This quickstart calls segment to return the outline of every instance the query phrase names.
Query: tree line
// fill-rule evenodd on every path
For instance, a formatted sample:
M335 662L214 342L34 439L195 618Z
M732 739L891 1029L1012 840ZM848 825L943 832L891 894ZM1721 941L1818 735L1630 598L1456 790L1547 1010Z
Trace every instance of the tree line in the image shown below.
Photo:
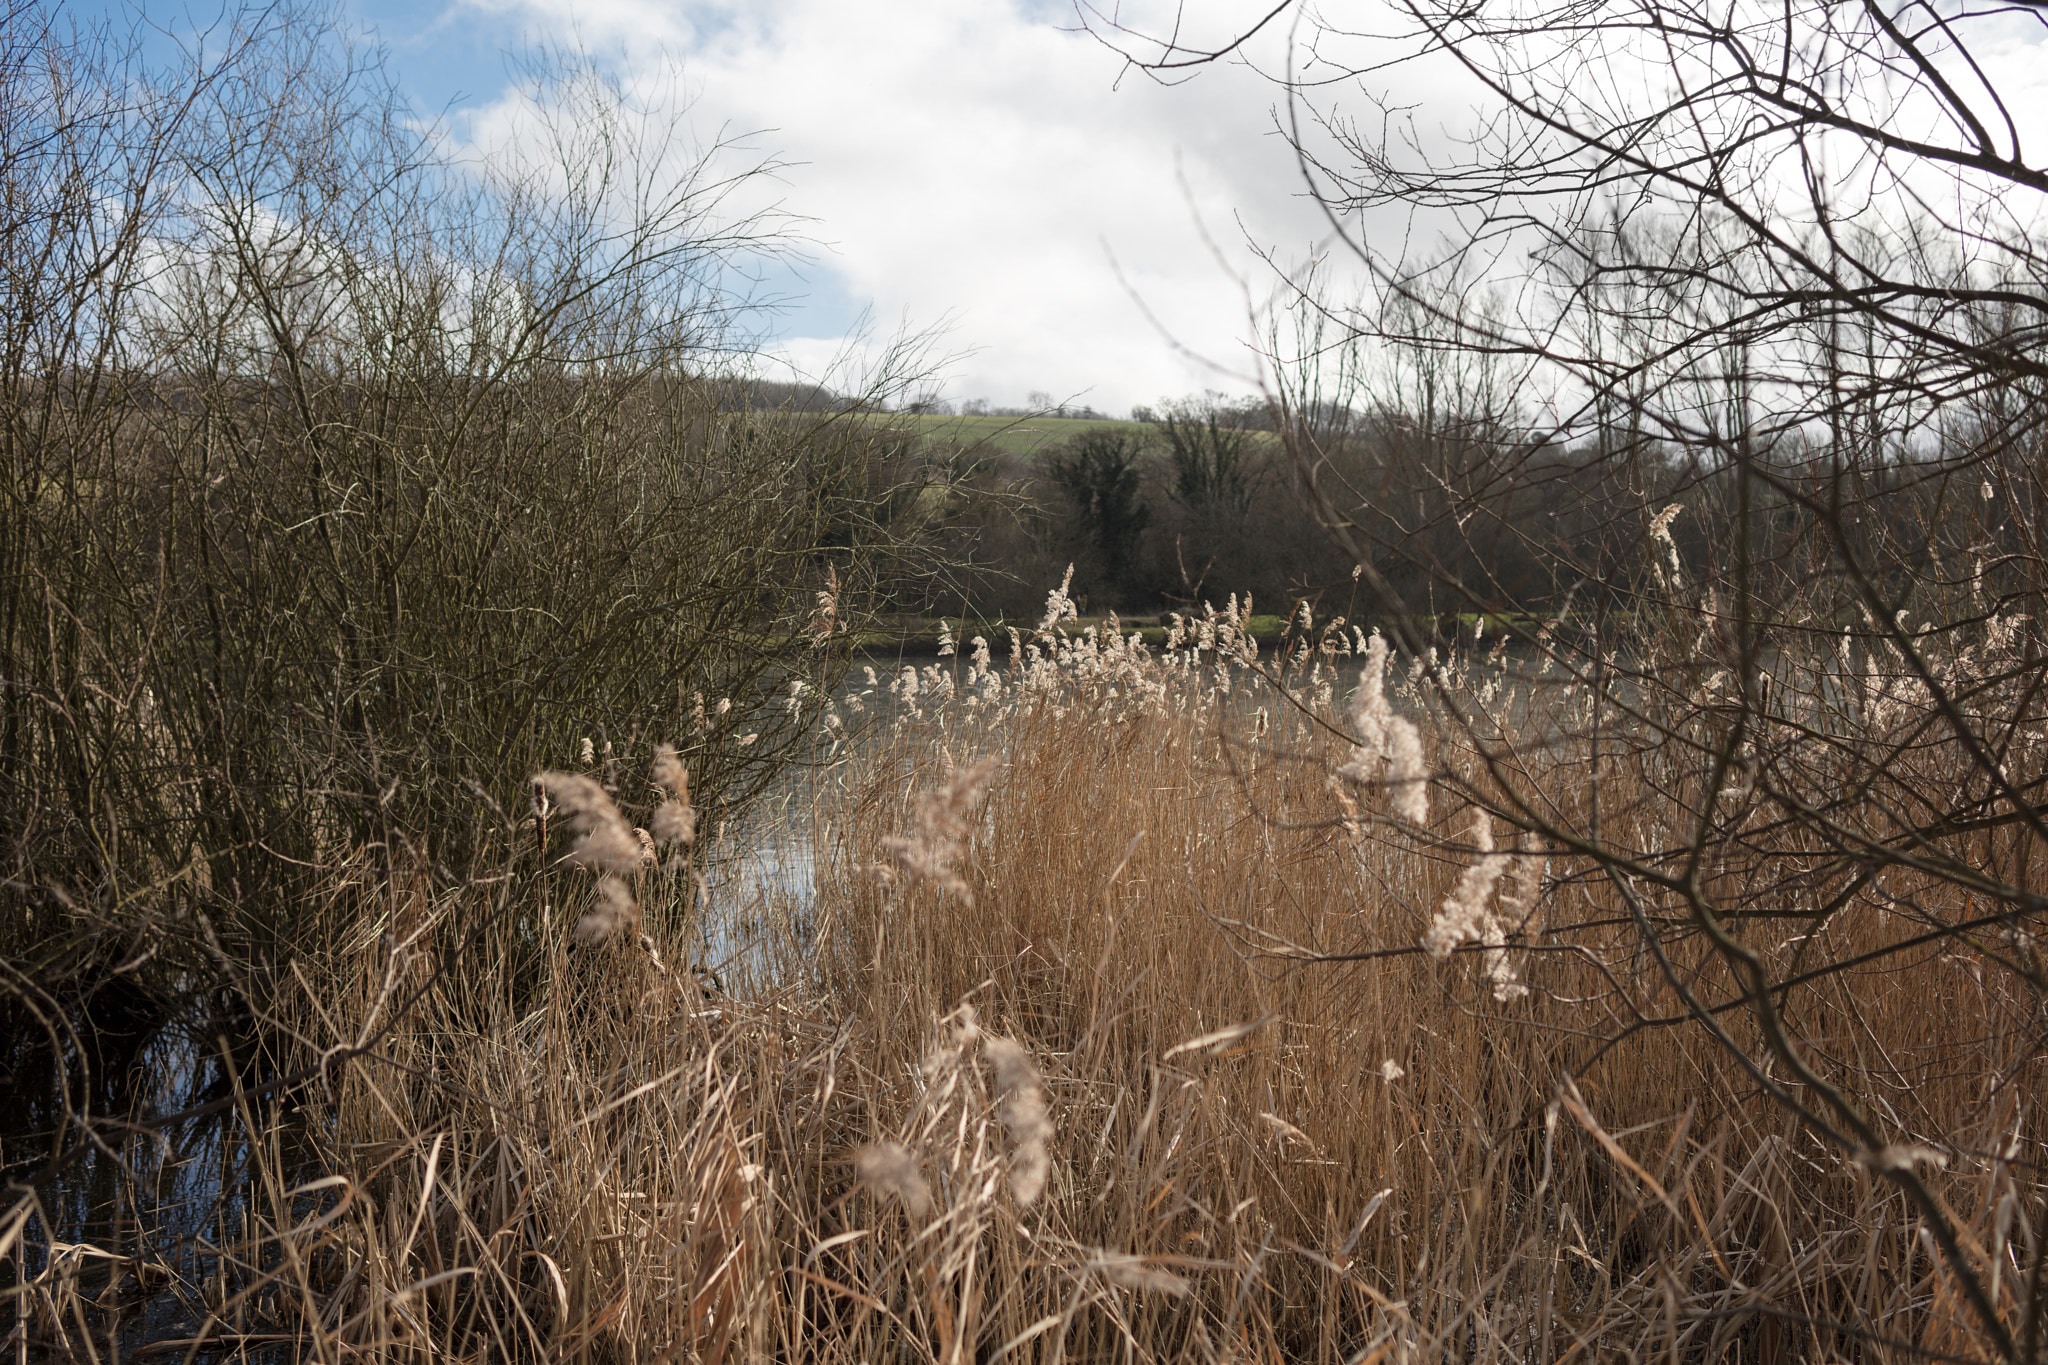
M1854 457L1810 427L1752 433L1744 459L1773 473L1762 489L1713 449L1621 422L1550 431L1516 397L1505 366L1418 333L1337 401L1298 407L1205 394L1150 405L1016 460L985 446L914 442L948 509L929 529L947 566L890 595L900 609L1019 618L1036 612L1046 586L1073 564L1076 597L1092 609L1151 616L1248 593L1274 613L1331 596L1372 618L1401 614L1439 624L1477 615L1530 620L1564 610L1596 615L1638 611L1657 588L1646 529L1662 508L1682 507L1667 528L1686 576L1704 582L1730 569L1731 525L1742 518L1763 561L1788 568L1812 560L1814 527L1795 490L1824 488L1857 512L1842 528L1902 609L1918 614L2032 609L2037 591L2025 566L2036 488L2026 446L2014 440L2033 401L2011 386L1984 390L1911 427L1860 426ZM1786 620L1815 609L1812 579L1788 573L1752 604ZM1380 588L1362 587L1353 550L1319 528L1310 492L1335 508L1355 534ZM1838 600L1824 619L1854 618L1855 604ZM1303 485L1301 452L1312 451L1313 490Z

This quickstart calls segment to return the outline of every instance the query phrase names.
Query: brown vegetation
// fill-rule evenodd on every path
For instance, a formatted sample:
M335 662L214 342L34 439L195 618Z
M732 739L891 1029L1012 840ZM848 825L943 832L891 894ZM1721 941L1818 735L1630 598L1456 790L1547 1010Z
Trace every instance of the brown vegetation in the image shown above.
M1908 946L1945 907L1897 881L1808 934L1770 917L1740 932L1785 988L1781 1016L1840 1084L1881 1104L1898 1141L1858 1157L1817 1140L1678 1005L1611 881L1566 851L1517 858L1499 889L1477 884L1460 772L1485 785L1480 758L1439 723L1426 734L1440 795L1425 827L1395 814L1401 787L1359 769L1353 737L1330 725L1363 640L1340 629L1261 683L1246 660L1184 650L1160 659L1099 638L1042 643L1001 674L963 667L945 701L924 698L821 778L806 829L818 857L815 903L772 907L772 932L723 996L680 969L736 909L703 902L685 865L637 873L649 932L579 949L572 930L599 882L521 829L502 831L500 871L442 890L423 872L387 887L374 924L353 905L315 921L263 993L282 1069L310 1076L303 1157L260 1159L243 1236L171 1266L211 1356L283 1341L307 1358L900 1359L1542 1359L1657 1355L1717 1361L1994 1356L1891 1168L1917 1167L2004 1315L2022 1311L2035 1254L2023 1241L2034 1178L2014 1142L2039 1122L2032 997L1969 940ZM34 1287L33 1341L81 1348L112 1311L89 1262L51 1263ZM1675 815L1645 751L1621 758L1600 782L1618 841ZM1510 672L1468 678L1468 704L1530 725L1586 701L1572 682L1538 687ZM1526 774L1569 803L1590 789L1583 749L1529 744ZM1741 1002L1741 986L1698 936L1675 943L1688 989ZM942 844L960 880L877 876L919 843ZM517 925L541 934L545 967L531 983L505 969ZM1425 693L1396 677L1377 706L1426 720ZM1501 931L1437 942L1475 898ZM1739 1009L1716 1016L1757 1056L1769 1050Z

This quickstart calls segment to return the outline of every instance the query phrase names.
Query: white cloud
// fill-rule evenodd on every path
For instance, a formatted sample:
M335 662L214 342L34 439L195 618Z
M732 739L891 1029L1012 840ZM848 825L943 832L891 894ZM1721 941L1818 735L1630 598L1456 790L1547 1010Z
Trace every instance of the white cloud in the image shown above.
M699 133L760 130L752 145L795 162L781 176L787 206L816 220L811 233L824 245L808 274L821 300L783 320L788 355L801 365L836 352L858 307L920 326L951 319L944 347L960 353L947 392L1012 404L1037 389L1111 410L1204 387L1242 388L1228 372L1246 372L1247 302L1240 278L1267 287L1245 237L1301 254L1324 226L1302 200L1287 148L1269 133L1272 87L1244 69L1216 68L1191 85L1165 90L1134 73L1118 84L1120 61L1088 35L1071 32L1072 9L984 0L772 0L735 7L589 0L468 0L467 13L523 25L526 37L624 55L622 69L637 87L654 88L679 70ZM511 117L503 104L474 111L469 126L485 142Z

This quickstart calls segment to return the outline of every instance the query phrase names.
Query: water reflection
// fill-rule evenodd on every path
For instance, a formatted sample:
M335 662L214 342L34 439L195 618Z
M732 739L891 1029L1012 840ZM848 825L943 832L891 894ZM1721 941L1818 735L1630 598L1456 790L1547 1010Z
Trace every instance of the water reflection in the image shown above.
M8 1218L20 1217L18 1274L36 1303L54 1308L75 1288L87 1321L49 1323L33 1313L17 1317L24 1357L62 1348L72 1331L130 1350L144 1343L194 1335L207 1317L205 1305L190 1291L218 1267L219 1249L245 1240L255 1173L248 1127L271 1132L278 1154L287 1154L286 1118L267 1087L271 1076L243 1021L224 1020L206 1000L166 1024L141 1026L134 1011L100 999L80 1009L76 1029L13 1028L0 1057L0 1169L6 1170Z

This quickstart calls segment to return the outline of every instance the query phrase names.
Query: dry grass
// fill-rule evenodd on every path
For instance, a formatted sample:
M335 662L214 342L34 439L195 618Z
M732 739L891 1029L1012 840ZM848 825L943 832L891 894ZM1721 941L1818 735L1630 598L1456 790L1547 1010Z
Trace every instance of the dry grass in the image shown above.
M323 1061L310 1184L277 1148L231 1250L202 1258L208 1359L275 1349L311 1360L762 1360L1822 1361L1992 1357L1914 1210L1879 1170L1822 1147L1696 1024L1650 1024L1676 1004L1610 887L1565 856L1495 857L1475 876L1474 815L1454 794L1486 781L1440 728L1429 739L1444 782L1425 829L1395 815L1401 784L1332 779L1359 757L1338 728L1337 658L1304 659L1286 695L1250 688L1246 673L1147 658L1091 640L1019 655L1011 672L897 680L896 718L819 786L814 916L770 947L775 985L720 996L683 968L702 928L689 862L633 871L646 934L573 941L597 881L512 831L507 874L446 892L427 879L346 897L283 977L273 1021L296 1062ZM1802 1039L1948 1165L1923 1167L2010 1321L2021 1322L2038 1188L2022 1147L2043 1118L2026 1067L2036 1034L2029 1001L1947 942L1814 980L1785 1004ZM31 1337L79 1355L107 1311L76 1257L38 1283ZM1757 943L1762 953L1846 962L1913 931L1874 914L1843 921L1823 944ZM1671 818L1645 775L1603 777L1617 821ZM1702 944L1677 941L1701 990L1724 976ZM1582 783L1569 749L1555 749L1537 779ZM1442 948L1447 899L1468 926L1456 954ZM511 970L521 934L537 935L533 966Z

